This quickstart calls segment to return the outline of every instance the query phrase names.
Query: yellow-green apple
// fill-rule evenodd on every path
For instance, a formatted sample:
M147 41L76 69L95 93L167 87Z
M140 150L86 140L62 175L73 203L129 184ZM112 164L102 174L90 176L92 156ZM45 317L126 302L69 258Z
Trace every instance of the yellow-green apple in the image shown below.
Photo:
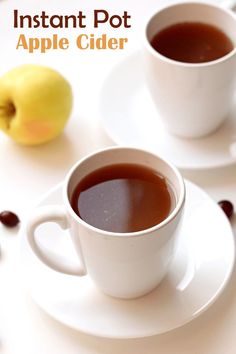
M14 140L19 143L27 145L36 145L44 143L53 139L61 133L71 113L73 98L71 86L67 80L58 72L49 67L38 65L25 64L12 69L5 74L0 79L0 128Z

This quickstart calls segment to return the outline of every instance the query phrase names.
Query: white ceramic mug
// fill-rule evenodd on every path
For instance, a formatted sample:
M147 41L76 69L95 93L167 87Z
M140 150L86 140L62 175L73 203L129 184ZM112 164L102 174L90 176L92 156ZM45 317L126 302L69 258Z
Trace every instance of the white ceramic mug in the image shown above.
M167 271L176 249L177 236L185 200L185 189L184 182L178 170L170 164L152 153L140 149L121 147L112 147L97 152L82 159L69 171L63 185L63 197L64 205L47 206L38 208L29 220L27 228L27 237L30 245L35 254L47 265L57 271L74 275L82 276L88 273L98 287L105 293L115 297L124 298L134 298L148 293L158 285ZM173 188L175 194L176 202L174 209L166 219L159 224L143 231L128 233L116 233L101 230L88 224L79 217L73 210L70 203L71 196L76 186L85 176L102 167L118 163L133 163L152 168L164 176ZM48 221L57 222L62 228L70 230L71 238L79 259L66 261L39 246L35 237L35 229L41 224Z
M145 27L144 64L148 87L160 117L169 132L180 137L193 138L201 137L209 134L216 130L224 121L227 117L232 106L236 80L236 16L232 11L209 3L191 1L174 4L160 10L150 18ZM162 55L153 48L150 43L155 35L163 29L174 24L184 22L200 22L215 26L224 32L231 40L234 46L233 50L228 54L216 60L203 63L186 63L173 60Z

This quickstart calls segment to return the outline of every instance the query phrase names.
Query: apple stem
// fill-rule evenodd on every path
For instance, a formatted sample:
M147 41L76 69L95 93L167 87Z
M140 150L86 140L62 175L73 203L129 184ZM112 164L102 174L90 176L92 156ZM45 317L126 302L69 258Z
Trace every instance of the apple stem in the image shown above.
M8 129L10 128L10 122L11 120L14 116L16 112L16 109L13 103L12 102L8 102L6 105L2 106L0 106L0 118L3 118L5 122L7 130Z
M10 102L8 103L4 106L0 106L0 110L1 114L3 111L5 115L9 116L13 116L15 114L16 110L16 109L13 103Z

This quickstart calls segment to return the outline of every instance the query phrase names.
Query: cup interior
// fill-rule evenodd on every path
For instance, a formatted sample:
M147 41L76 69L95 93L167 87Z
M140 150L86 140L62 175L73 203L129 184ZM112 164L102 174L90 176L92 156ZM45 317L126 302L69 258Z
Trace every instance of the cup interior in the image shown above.
M212 4L192 2L186 3L181 3L169 6L157 12L149 21L146 28L146 38L149 44L152 40L155 35L163 29L167 27L178 23L189 22L200 22L206 24L212 25L222 30L231 40L235 48L236 46L236 19L235 15L231 11Z
M160 174L165 177L172 189L175 195L176 203L174 209L165 221L169 218L172 218L181 207L184 201L185 191L184 183L181 175L177 169L173 166L159 157L147 151L133 148L114 147L99 151L96 153L84 158L74 166L67 176L66 183L66 197L70 210L75 218L79 218L74 212L70 204L73 192L78 184L84 177L98 169L110 165L122 163L129 163L136 164L156 170Z

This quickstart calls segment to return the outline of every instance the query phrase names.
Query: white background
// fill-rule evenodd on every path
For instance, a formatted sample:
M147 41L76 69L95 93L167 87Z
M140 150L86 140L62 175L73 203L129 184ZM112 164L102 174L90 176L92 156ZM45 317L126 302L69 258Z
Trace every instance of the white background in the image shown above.
M0 74L18 64L34 62L51 66L59 70L72 84L75 98L74 111L64 133L56 140L46 145L32 148L17 145L1 133L0 138L0 210L8 209L16 211L23 221L33 205L47 191L62 180L70 166L84 155L98 148L113 144L105 134L99 120L98 112L99 92L104 79L114 64L140 46L142 27L145 18L157 7L170 1L146 0L108 1L42 0L32 1L0 0L0 41L1 45ZM147 353L178 354L193 353L210 354L235 353L236 313L236 295L235 284L236 275L234 271L229 284L220 298L207 312L184 327L166 334L138 340L116 340L96 338L69 329L53 320L39 309L31 299L21 280L21 269L19 265L19 230L9 231L0 225L0 244L1 248L0 273L0 353L9 354L21 353L26 354L50 354L55 352L59 354L73 354L77 353L90 354L140 354ZM45 54L29 54L15 48L19 34L23 33L34 36L49 36L54 31L46 30L30 31L12 28L13 9L18 9L23 14L36 14L44 10L52 14L75 14L81 9L88 15L96 8L105 8L111 13L122 13L125 9L132 17L132 29L128 30L118 29L113 32L116 36L126 36L130 39L125 51L80 51L73 45L66 52L52 51ZM221 199L230 199L236 206L236 165L222 169L196 172L182 171L184 176L202 187L217 201ZM57 31L61 36L70 38L72 44L81 30L73 30ZM92 27L87 27L87 33L95 33ZM109 27L104 27L103 32L110 33ZM235 217L233 223L235 229Z

